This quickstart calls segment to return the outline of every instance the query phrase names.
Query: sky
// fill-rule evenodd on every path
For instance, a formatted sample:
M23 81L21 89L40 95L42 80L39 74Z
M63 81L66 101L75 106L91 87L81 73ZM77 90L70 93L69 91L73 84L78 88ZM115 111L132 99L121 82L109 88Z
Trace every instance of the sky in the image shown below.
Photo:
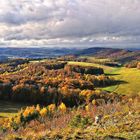
M130 45L134 45L139 46L140 42L140 0L0 0L0 46L14 46L21 47L37 46L62 45L76 45L80 46L97 45L112 45L112 44L125 46Z

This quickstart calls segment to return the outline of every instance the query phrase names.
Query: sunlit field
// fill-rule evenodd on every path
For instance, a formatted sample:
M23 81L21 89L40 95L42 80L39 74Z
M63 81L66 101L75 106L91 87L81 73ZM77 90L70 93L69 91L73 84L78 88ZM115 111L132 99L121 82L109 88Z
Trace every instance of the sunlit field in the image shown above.
M127 95L132 94L136 94L136 93L140 94L140 70L133 68L122 68L120 69L114 73L115 74L114 76L116 79L124 81L124 83L119 85L118 86L114 91L118 93Z
M115 92L121 94L129 95L132 94L136 94L136 93L140 94L140 70L133 68L117 67L119 68L115 67L112 67L106 66L99 64L92 63L80 62L69 62L70 66L71 64L76 65L91 66L100 67L104 69L105 74L115 78L117 80L119 80L123 82L121 83L120 84L107 87L103 88L103 89L111 92Z

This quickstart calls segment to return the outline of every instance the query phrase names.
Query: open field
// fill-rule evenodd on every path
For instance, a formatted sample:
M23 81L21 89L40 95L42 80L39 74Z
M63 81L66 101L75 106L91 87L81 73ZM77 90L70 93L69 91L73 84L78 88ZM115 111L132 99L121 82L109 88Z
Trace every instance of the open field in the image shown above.
M105 73L111 73L111 72L116 70L117 69L109 66L107 66L103 65L94 63L80 62L71 61L67 63L70 65L74 65L87 66L100 67L104 69Z
M117 86L114 90L114 92L116 92L120 94L130 95L135 94L140 94L140 70L133 68L127 68L121 67L123 68L119 69L113 73L111 74L115 74L112 76L114 77L118 80L124 81L125 82ZM110 88L111 89L113 89L113 87ZM110 89L109 88L105 88L108 89Z
M104 58L100 59L102 58L98 58L91 56L82 56L79 58L85 58L91 62L92 62L95 63L93 62L99 63L108 62L112 61L108 58Z
M103 88L103 89L111 92L115 91L114 92L121 94L129 95L134 94L140 94L140 70L133 68L115 67L111 67L98 64L82 62L69 62L69 64L81 65L86 66L91 66L100 67L104 69L106 75L108 75L115 78L117 80L123 81L122 82L122 83L118 85L111 86Z

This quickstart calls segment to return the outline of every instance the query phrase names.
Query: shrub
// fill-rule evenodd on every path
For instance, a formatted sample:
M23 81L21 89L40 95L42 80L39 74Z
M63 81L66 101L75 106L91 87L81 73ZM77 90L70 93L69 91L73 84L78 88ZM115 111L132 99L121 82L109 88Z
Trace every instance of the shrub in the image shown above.
M77 115L76 115L71 119L70 124L71 127L76 127L77 128L78 127L83 128L87 127L87 126L92 124L92 122L91 118L87 117L89 116L83 117L79 114Z
M48 111L47 108L42 108L39 113L40 113L41 117L45 117L46 116Z
M58 110L64 113L67 111L67 108L65 104L63 103L62 103L58 106Z
M48 111L52 113L55 112L56 108L56 105L55 104L51 104L47 107L48 109Z

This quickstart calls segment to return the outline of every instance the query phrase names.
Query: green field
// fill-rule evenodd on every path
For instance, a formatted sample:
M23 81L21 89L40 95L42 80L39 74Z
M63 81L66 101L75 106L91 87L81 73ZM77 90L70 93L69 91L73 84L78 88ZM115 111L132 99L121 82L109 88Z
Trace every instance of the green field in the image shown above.
M102 58L98 58L91 56L82 56L78 58L85 58L89 61L95 63L93 62L99 63L108 62L112 61L108 58L104 58L100 59Z
M120 94L130 95L135 94L139 94L140 96L140 70L133 68L127 68L121 67L123 68L118 69L114 72L111 73L116 80L120 80L124 82L123 83L118 85L105 88L103 89L116 92Z
M1 101L0 99L0 118L9 117L11 117L17 114L18 111L22 108L26 107L28 105L23 104L19 103L21 104L17 103L15 103L7 101Z
M74 65L87 66L100 67L104 69L105 73L111 73L111 72L116 70L116 68L111 67L99 64L93 63L81 62L69 61L68 64L70 65Z
M140 70L133 68L115 67L111 67L98 64L82 62L69 62L69 64L77 65L90 66L100 67L104 69L105 74L115 78L117 80L122 81L122 83L114 86L111 86L103 88L103 89L107 91L114 92L121 94L129 95L134 94L139 94L140 96Z

